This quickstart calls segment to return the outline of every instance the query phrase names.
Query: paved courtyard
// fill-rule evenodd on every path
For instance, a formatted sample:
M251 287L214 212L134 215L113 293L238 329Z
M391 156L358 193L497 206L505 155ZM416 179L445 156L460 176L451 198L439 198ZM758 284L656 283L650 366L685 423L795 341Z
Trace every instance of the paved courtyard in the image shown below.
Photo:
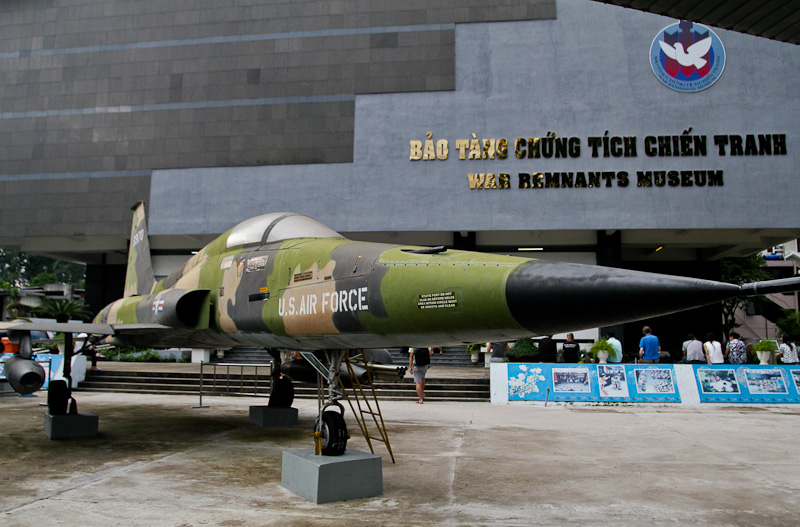
M282 450L312 447L311 431L317 406L314 400L296 400L301 422L297 428L261 429L248 421L248 406L264 402L247 398L205 397L206 409L193 408L198 398L183 396L78 393L80 411L100 414L100 437L83 440L50 441L43 435L43 397L0 397L0 471L4 480L0 501L0 524L7 526L73 525L221 526L448 525L452 526L591 525L643 526L682 525L795 526L800 489L800 408L788 407L544 406L494 406L488 403L386 402L382 404L397 462L393 465L382 444L375 449L383 458L384 496L316 505L280 487ZM352 418L347 419L353 435L348 448L369 451Z

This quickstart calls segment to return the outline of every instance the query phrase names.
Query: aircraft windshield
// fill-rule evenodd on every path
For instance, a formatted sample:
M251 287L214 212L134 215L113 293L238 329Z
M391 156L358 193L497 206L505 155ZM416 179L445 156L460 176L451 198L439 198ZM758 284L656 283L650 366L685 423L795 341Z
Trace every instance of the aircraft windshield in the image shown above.
M226 247L230 248L238 246L275 242L293 238L338 238L342 236L337 232L307 216L291 213L270 213L245 220L233 228L227 240Z

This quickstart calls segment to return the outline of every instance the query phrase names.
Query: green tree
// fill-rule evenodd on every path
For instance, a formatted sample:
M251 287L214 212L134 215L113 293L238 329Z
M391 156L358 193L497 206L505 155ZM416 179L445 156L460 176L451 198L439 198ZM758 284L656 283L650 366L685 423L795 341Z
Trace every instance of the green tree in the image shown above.
M795 341L800 339L800 313L790 310L783 310L784 314L777 322L777 324L783 334L787 334Z
M55 274L50 272L42 272L33 277L30 282L29 286L42 286L48 284L56 283L57 281Z
M42 285L49 282L56 282L71 283L77 288L81 289L85 288L85 276L86 268L84 264L65 261L4 248L0 248L0 283L9 284L11 288L20 288L32 285Z
M721 280L728 283L741 284L769 279L770 275L764 266L764 259L757 254L746 257L736 258L725 258L720 261ZM747 297L742 296L722 301L723 323L723 329L726 341L731 331L738 326L735 320L736 311L745 307Z

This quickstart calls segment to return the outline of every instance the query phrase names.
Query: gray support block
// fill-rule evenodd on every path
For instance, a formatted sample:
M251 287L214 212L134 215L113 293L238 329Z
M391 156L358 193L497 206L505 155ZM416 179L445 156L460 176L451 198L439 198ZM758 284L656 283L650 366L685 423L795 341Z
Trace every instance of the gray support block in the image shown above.
M54 415L45 412L44 430L46 435L50 440L59 439L75 438L86 437L93 437L98 435L98 429L99 417L94 414Z
M347 450L343 456L329 456L315 455L312 449L295 449L283 451L281 485L296 494L316 504L377 496L383 494L382 477L382 460L379 456L354 450Z
M281 408L265 406L249 406L249 421L261 427L287 426L293 426L298 424L298 410L295 408Z

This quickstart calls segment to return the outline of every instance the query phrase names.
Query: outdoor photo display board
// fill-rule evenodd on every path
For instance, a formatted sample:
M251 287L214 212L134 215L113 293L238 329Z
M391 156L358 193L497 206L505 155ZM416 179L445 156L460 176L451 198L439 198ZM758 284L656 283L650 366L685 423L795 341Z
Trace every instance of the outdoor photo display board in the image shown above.
M800 365L730 365L612 364L507 363L507 401L554 401L691 403L800 403Z
M722 364L724 365L694 365L695 377L701 402L749 402L794 403L800 402L800 366L766 366Z
M672 365L634 364L582 364L508 363L508 401L532 400L575 401L646 402L680 402L680 397Z

